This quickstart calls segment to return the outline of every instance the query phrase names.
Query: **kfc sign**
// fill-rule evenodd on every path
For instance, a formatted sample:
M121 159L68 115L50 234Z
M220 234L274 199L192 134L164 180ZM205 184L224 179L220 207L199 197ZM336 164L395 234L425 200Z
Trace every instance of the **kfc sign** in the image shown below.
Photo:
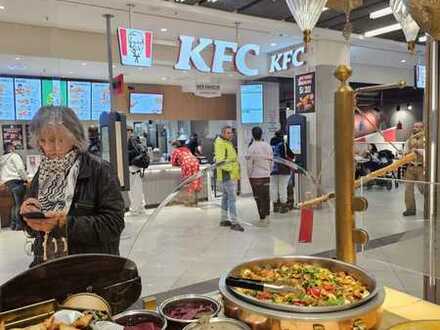
M207 73L225 73L224 64L228 62L235 64L237 71L246 76L255 76L259 74L259 70L251 68L247 65L246 60L247 56L250 55L258 56L260 53L260 46L255 44L248 44L238 47L238 43L219 40L215 40L207 38L200 38L197 44L194 46L195 37L189 36L180 36L180 51L178 61L174 68L178 70L182 70L189 71L193 66L198 70ZM206 63L201 54L205 50L210 46L214 46L214 52L212 65Z
M120 27L118 29L118 37L121 60L121 64L126 65L137 66L152 67L152 32L145 31Z
M294 67L298 67L304 64L302 57L304 53L304 47L301 47L295 50L293 49L283 52L279 53L275 53L275 54L271 56L270 64L270 68L269 72L272 73L281 71L285 71L289 69L293 66Z

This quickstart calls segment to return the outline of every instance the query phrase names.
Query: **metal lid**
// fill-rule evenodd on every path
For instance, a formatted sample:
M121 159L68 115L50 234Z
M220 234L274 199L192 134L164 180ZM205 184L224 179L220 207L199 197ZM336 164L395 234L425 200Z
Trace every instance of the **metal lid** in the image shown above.
M192 323L186 326L183 330L250 330L249 326L243 322L234 319L228 318L213 318L210 319L206 328L204 328L202 324L198 322Z
M59 303L70 295L85 292L96 294L103 298L110 304L112 312L117 313L123 311L137 301L141 292L141 283L136 264L132 261L118 256L102 254L79 254L56 259L42 264L27 270L11 279L0 287L0 312L15 309L51 299L56 299Z

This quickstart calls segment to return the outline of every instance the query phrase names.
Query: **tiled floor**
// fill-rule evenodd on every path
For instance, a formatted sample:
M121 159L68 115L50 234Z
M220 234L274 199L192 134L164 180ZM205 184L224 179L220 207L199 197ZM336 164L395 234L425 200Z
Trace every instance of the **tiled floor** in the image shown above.
M216 278L236 264L256 257L280 255L307 255L335 249L334 216L332 207L315 210L313 239L312 243L302 244L298 243L299 211L293 211L285 215L273 215L270 226L266 228L254 227L257 215L253 199L241 197L238 202L239 216L246 229L245 233L235 232L218 226L219 210L218 202L204 203L198 208L187 208L180 206L165 207L156 219L149 218L151 211L144 216L126 216L126 226L121 243L121 254L136 261L142 277L144 296ZM416 235L402 236L400 241L373 249L359 255L359 263L390 287L405 291L418 296L422 296L423 250L423 232ZM362 217L358 217L358 225L368 231L372 240L395 234L422 229L424 224L419 217L403 218L401 214L403 207L403 187L390 191L375 189L364 192L369 201L369 208ZM0 233L0 283L4 282L16 274L26 269L31 259L25 252L23 234L6 230Z

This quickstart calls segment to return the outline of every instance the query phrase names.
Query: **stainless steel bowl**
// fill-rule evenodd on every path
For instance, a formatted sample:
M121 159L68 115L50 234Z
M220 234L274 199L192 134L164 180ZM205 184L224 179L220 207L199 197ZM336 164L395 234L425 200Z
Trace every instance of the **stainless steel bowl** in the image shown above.
M167 320L163 316L158 313L153 311L141 310L128 310L130 311L123 312L112 317L113 321L123 326L133 326L141 323L148 322L153 322L159 326L163 330L167 329Z
M209 320L209 323L206 329L207 330L214 330L218 328L214 325L218 325L222 327L222 329L229 330L251 330L249 326L243 322L230 318L213 318ZM203 328L201 324L199 323L191 323L185 327L184 330L202 330Z
M200 295L183 295L168 299L161 303L159 307L159 311L161 315L169 321L184 324L192 323L193 322L197 322L197 319L188 320L176 319L169 316L168 311L172 308L181 304L185 302L191 302L208 304L212 306L214 311L209 317L214 317L220 312L221 308L219 302L212 298L206 296Z
M324 258L305 256L288 256L282 257L256 259L239 265L223 275L220 280L222 286L227 276L239 276L241 269L266 264L275 265L292 264L296 263L315 264L329 269L336 272L341 271L346 272L362 282L368 289L370 293L368 296L356 302L341 306L319 306L315 307L299 306L283 304L276 304L271 302L259 300L253 297L245 295L234 288L228 288L232 293L240 299L251 303L260 306L274 310L284 311L298 313L320 313L337 312L350 309L365 303L373 298L377 295L378 289L376 281L367 271L357 266L336 260Z

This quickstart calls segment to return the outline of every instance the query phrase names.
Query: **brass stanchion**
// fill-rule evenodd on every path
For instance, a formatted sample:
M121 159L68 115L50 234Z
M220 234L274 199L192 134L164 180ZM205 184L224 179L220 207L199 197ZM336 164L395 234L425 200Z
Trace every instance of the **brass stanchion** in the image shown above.
M351 68L345 65L341 65L336 69L335 76L341 83L335 94L335 120L334 124L335 138L335 176L336 180L335 184L336 202L335 208L336 224L336 244L337 258L343 261L351 263L356 263L356 258L355 243L353 238L354 222L353 204L354 182L353 148L354 128L354 90L346 83L352 73Z

